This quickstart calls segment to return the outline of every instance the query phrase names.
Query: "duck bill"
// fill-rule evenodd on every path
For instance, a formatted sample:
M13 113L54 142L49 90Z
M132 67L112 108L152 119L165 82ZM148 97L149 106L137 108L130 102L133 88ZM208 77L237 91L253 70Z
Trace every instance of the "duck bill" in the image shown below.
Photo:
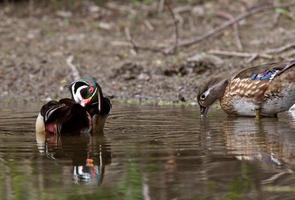
M209 107L205 107L200 105L200 111L201 117L206 117L207 116L208 108Z

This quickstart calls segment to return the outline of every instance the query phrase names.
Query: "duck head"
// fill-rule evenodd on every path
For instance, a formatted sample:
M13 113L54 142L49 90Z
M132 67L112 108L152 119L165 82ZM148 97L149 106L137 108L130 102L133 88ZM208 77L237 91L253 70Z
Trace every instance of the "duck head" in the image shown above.
M69 87L73 100L77 103L86 108L86 109L91 115L92 116L95 114L99 114L104 115L108 114L111 108L111 105L109 99L103 96L102 90L100 86L97 82L93 77L88 77L90 78L86 78L75 81L70 84Z
M99 101L99 99L98 97L102 96L102 93L101 88L94 78L90 77L91 78L86 78L75 81L71 83L69 87L72 97L76 103L78 103L84 107L88 105L90 105Z
M216 100L221 98L224 94L226 87L228 84L228 80L212 79L201 87L198 93L197 100L200 107L200 110L201 116L206 116L208 111L210 107Z

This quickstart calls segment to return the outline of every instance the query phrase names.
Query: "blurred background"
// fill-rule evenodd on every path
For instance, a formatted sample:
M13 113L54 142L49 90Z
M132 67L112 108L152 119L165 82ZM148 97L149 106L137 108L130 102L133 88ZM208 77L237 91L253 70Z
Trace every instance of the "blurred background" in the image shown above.
M248 118L227 118L224 112L213 108L208 119L200 120L198 106L159 106L122 104L113 102L113 110L107 121L103 137L83 138L61 138L60 143L56 139L37 147L35 137L35 120L43 101L69 97L67 85L72 81L81 77L92 76L97 79L106 95L114 101L141 102L151 104L195 104L199 86L207 80L217 75L227 77L243 68L264 63L295 59L295 0L107 0L1 0L0 8L0 103L0 200L78 199L166 199L294 199L295 183L294 163L295 147L295 112L285 112L277 118L266 118L259 120Z
M294 2L285 0L176 0L126 0L122 1L106 0L5 0L0 2L0 76L1 80L0 89L0 100L9 102L18 99L43 101L68 96L67 84L79 77L90 76L96 77L107 95L119 100L154 102L194 102L197 96L196 92L199 85L212 76L218 75L227 76L241 68L263 63L295 58L295 43Z

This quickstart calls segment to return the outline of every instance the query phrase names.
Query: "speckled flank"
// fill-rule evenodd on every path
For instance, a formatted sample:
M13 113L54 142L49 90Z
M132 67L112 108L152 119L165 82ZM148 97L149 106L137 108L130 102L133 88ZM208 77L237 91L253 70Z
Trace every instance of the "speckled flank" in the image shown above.
M255 109L261 109L261 114L266 116L273 115L277 113L287 111L295 102L295 67L285 72L279 76L270 81L260 80L252 80L249 78L243 78L241 79L237 77L231 80L230 84L226 88L224 96L220 99L220 103L223 110L229 114L235 114L247 116L255 116Z

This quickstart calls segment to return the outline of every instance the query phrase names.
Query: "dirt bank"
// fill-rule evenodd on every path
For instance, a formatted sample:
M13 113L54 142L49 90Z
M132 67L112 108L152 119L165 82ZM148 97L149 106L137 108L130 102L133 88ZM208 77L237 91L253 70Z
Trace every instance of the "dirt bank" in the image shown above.
M26 3L2 4L0 8L0 76L1 80L0 89L0 100L8 101L12 99L43 100L50 98L58 98L68 96L68 91L64 86L75 78L67 60L72 55L74 59L72 63L82 77L91 75L97 78L106 94L117 99L166 100L175 102L184 101L195 101L196 93L199 84L216 74L226 76L234 71L246 66L269 62L283 58L292 58L295 54L293 46L284 51L268 54L251 61L253 55L290 44L295 40L294 8L286 9L271 9L267 12L259 13L240 21L236 31L231 27L197 44L177 49L177 54L167 55L149 50L136 49L131 48L131 44L154 48L174 46L175 40L175 18L178 22L178 40L200 36L228 21L232 17L248 11L258 5L256 0L244 1L217 0L192 3L173 2L169 7L161 8L158 2L147 4L108 2L98 6L90 2L85 1L77 8L67 8L39 5L27 5ZM227 56L213 54L213 50L250 53L237 56Z

